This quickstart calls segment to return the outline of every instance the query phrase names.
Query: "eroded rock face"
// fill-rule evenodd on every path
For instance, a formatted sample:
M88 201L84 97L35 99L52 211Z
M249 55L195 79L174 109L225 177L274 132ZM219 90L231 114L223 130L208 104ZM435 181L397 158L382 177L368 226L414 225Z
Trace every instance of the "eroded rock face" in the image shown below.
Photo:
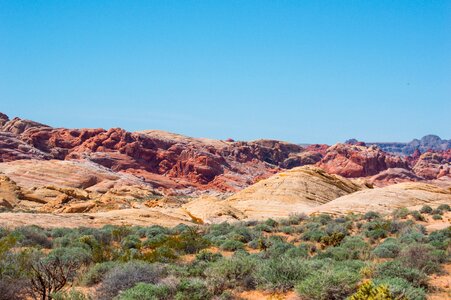
M1 182L0 193L6 193L8 197L4 196L4 202L12 205L3 205L13 207L23 205L30 202L34 203L33 209L42 212L78 212L90 210L96 210L127 208L131 206L130 202L161 194L149 184L132 175L117 173L88 161L31 160L20 160L0 164L0 171L6 179Z
M451 149L444 151L439 151L435 152L431 151L424 153L419 157L416 163L413 168L414 171L417 175L427 179L434 179L450 175L451 173Z
M328 148L322 160L317 165L325 170L329 173L336 174L346 177L364 177L374 175L389 168L401 168L408 169L410 168L408 162L403 158L387 154L375 146L368 147L364 146L347 144L337 144Z
M425 179L415 174L413 171L401 168L390 168L383 171L371 177L368 181L373 184L377 186L384 186L404 182L412 182L424 180Z
M0 210L3 209L12 209L18 204L19 200L22 196L22 195L20 188L16 185L17 184L8 177L3 175L0 175Z

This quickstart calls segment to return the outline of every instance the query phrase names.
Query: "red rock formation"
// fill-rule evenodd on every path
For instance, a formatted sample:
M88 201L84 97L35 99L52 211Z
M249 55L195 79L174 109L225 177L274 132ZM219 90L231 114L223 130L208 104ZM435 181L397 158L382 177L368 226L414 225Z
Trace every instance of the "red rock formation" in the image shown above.
M325 155L318 165L329 173L341 175L345 177L364 177L374 175L389 168L402 168L409 169L408 162L403 158L387 154L375 146L368 147L364 146L344 144L337 144L327 149Z
M419 176L423 177L427 179L436 179L441 177L446 176L451 174L451 149L443 151L433 151L431 150L422 154L418 159L413 168L414 172Z

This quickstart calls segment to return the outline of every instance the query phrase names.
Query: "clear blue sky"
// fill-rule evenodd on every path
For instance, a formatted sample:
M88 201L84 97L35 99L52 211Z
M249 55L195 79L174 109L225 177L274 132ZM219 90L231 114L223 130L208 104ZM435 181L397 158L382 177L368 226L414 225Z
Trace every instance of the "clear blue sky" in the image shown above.
M451 1L262 1L165 1L16 1L0 1L0 110L10 115L36 120L58 127L122 127L129 130L160 129L200 137L247 139L274 138L295 142L332 143L354 137L365 141L406 141L432 132L444 138L451 138Z

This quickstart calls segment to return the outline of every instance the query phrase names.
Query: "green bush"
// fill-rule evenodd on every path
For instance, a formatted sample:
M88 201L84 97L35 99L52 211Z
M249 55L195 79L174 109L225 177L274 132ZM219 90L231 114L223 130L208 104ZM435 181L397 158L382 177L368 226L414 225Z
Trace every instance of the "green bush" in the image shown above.
M218 260L222 258L222 255L219 253L215 253L205 250L201 250L196 256L196 260L200 261L213 262Z
M433 246L439 249L446 250L451 244L451 227L449 227L445 229L432 232L428 237L427 242Z
M285 256L264 260L257 265L256 276L258 285L265 289L281 291L286 291L294 287L295 283L301 280L311 272L308 264L304 260Z
M441 269L440 262L440 258L433 254L435 249L433 246L426 244L411 244L401 251L400 255L400 259L403 264L409 268L415 268L424 272L428 274L439 272Z
M446 204L442 204L440 205L436 208L442 211L451 211L451 209L450 205Z
M228 259L224 258L213 263L210 267L206 269L205 274L208 288L215 294L220 294L227 289L253 289L255 286L255 280L254 275L257 262L255 258L249 255L237 255Z
M244 249L244 244L241 242L233 240L226 240L225 242L221 244L220 249L226 251L235 251L239 249Z
M403 207L404 208L399 208L394 210L393 213L392 213L395 218L399 218L404 219L409 215L409 210L407 208Z
M443 219L441 215L439 214L435 214L431 217L435 220L442 220Z
M142 243L138 235L130 235L123 238L123 239L121 243L122 248L125 249L129 249L133 248L136 249L140 249L142 245Z
M428 277L426 273L415 268L410 268L405 266L402 262L398 260L393 261L385 262L377 265L375 272L375 278L379 279L390 278L394 278L398 277L406 280L411 283L415 287L428 287Z
M166 274L166 270L162 265L156 264L151 264L139 261L131 261L115 267L106 273L99 289L98 290L98 299L111 299L118 295L120 291L124 291L135 286L138 282L157 284Z
M429 205L424 205L420 210L421 213L429 214L433 211L432 207L428 206Z
M38 246L49 249L52 248L52 242L47 235L47 232L43 229L37 226L31 225L33 226L28 226L20 227L14 230L12 234L18 237L18 240L21 246L31 247L32 246Z
M54 293L51 294L51 299L54 300L88 300L92 299L88 296L79 291L72 289L69 291L62 292L62 291Z
M411 211L410 213L415 220L420 221L425 221L425 217L418 211L414 210L416 211Z
M365 220L369 220L369 221L380 218L382 216L378 213L373 211L370 211L366 213L363 217Z
M175 300L207 300L212 298L212 294L208 289L204 281L197 279L186 279L181 281L177 287L177 291L175 296Z
M426 300L426 294L425 289L416 287L414 287L411 283L404 279L399 277L389 277L380 279L378 278L374 280L374 284L387 286L390 292L394 299L419 300Z
M382 243L377 246L372 252L374 255L380 258L393 258L397 257L401 250L401 246L400 245L396 240L392 239L387 239Z
M97 263L89 269L88 270L82 277L81 283L87 286L91 286L100 283L103 279L106 273L108 272L119 264L118 262L110 261L107 262Z
M321 269L311 274L298 283L295 288L297 292L303 299L326 300L339 300L344 299L351 294L356 291L357 285L360 279L360 276L358 272L352 269L341 266L334 266Z
M115 299L122 300L167 300L172 299L172 292L170 288L165 285L144 283L140 282L133 287L128 289L123 292Z

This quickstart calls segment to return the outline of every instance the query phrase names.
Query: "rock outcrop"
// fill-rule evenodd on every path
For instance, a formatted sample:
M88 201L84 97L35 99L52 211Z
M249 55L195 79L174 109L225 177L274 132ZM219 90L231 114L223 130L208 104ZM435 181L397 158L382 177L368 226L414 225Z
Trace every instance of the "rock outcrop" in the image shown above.
M314 211L340 214L352 212L364 213L370 211L388 213L397 208L406 207L414 207L424 205L451 204L451 190L442 188L437 186L423 183L406 182L384 187L365 190L343 196L315 208Z
M403 158L387 154L374 145L369 147L349 144L337 144L327 149L324 156L318 165L329 173L336 174L346 177L364 177L374 175L389 168L402 168L409 169L408 162Z
M227 204L236 209L243 212L248 218L255 219L259 219L271 217L285 217L292 213L306 212L315 207L328 202L338 197L352 193L367 187L356 184L349 180L337 175L330 175L323 170L316 167L308 166L303 166L279 173L267 179L261 181L233 195L226 200Z
M444 151L433 152L435 151L429 151L421 155L416 162L413 168L414 171L417 175L427 179L434 179L449 175L451 174L451 149Z

